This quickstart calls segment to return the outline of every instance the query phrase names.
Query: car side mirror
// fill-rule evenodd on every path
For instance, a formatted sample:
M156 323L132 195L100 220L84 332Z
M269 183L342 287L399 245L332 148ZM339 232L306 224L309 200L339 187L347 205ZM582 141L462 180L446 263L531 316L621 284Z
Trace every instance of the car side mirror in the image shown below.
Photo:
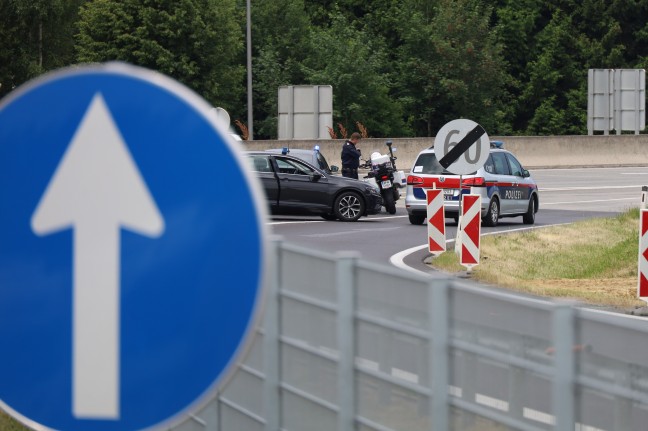
M339 167L335 165L331 165L330 168L331 172L334 173L338 172L339 171Z
M527 178L530 177L530 174L528 170L526 169L522 169L522 176L523 178Z
M312 173L310 176L311 183L312 182L318 182L322 177L322 175L318 173Z

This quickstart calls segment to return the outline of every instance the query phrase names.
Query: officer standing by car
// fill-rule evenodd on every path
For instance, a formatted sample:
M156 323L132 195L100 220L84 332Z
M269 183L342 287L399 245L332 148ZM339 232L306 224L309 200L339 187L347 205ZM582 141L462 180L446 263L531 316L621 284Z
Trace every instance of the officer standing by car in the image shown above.
M348 140L346 140L341 152L342 174L345 177L358 179L358 168L360 163L361 149L356 148L356 144L360 141L361 137L360 133L354 132Z

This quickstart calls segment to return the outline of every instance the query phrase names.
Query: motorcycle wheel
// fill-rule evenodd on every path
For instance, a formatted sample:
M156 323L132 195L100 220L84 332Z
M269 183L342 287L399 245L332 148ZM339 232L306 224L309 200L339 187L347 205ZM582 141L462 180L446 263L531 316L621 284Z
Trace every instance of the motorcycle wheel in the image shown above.
M386 209L389 214L395 214L396 212L396 208L393 191L390 188L389 190L383 191L383 202Z

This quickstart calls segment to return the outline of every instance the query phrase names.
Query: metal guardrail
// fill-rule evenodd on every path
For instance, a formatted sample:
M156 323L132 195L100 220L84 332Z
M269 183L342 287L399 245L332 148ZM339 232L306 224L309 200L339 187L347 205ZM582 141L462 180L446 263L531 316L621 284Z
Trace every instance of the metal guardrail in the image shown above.
M174 430L252 431L256 430L363 431L474 430L644 430L648 421L648 323L643 319L607 314L509 293L452 278L419 276L359 260L354 253L327 254L276 241L271 244L263 325L257 329L253 347L223 391L203 409Z

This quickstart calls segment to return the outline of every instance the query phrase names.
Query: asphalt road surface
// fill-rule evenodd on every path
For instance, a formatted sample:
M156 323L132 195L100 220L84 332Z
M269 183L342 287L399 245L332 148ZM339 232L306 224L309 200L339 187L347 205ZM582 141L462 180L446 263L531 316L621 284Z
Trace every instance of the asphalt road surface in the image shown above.
M521 217L501 219L497 227L491 228L482 226L482 235L489 235L507 231L534 229L563 224L590 218L611 216L632 207L641 206L643 185L648 186L648 167L586 168L532 170L532 174L539 186L540 208L534 225L524 225ZM397 212L393 216L386 213L361 218L358 222L349 223L325 221L319 217L283 216L273 217L268 223L273 233L282 237L284 241L334 253L340 251L357 251L362 259L397 266L407 270L426 272L433 271L422 261L430 255L427 251L427 231L425 225L413 225L409 223L403 197L397 203ZM456 235L456 226L452 220L446 220L446 237L450 247Z

